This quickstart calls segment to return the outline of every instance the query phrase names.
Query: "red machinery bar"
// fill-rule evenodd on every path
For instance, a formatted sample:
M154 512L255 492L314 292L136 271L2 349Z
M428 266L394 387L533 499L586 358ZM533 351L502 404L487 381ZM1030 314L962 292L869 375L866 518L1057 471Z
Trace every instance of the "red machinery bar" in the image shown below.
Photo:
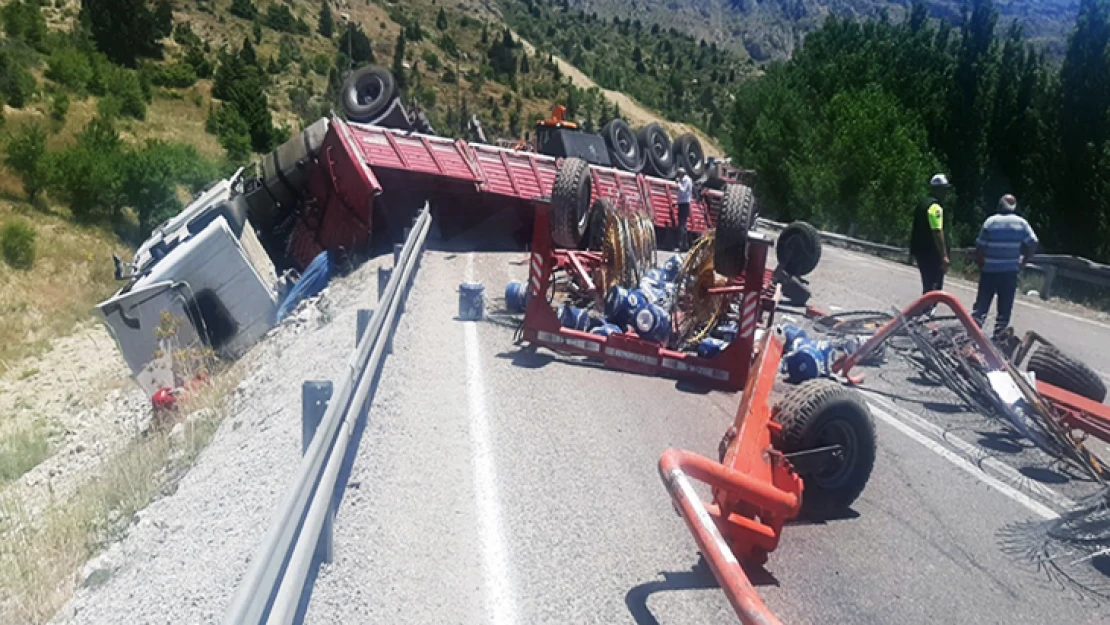
M355 138L354 145L361 153L363 162L369 167L404 171L432 177L474 184L474 191L529 202L549 194L558 170L559 159L545 155L407 132L370 125L333 120L332 124L343 124ZM648 211L658 228L676 227L674 200L676 184L671 181L622 171L614 168L591 165L592 191L591 201L601 198L622 198L633 209ZM714 226L721 191L706 190L692 202L688 228L693 233L705 232ZM425 177L419 184L430 184Z
M733 425L726 437L728 443L721 464L687 451L669 448L659 460L660 476L722 589L743 623L747 625L782 625L762 601L743 569L740 560L761 564L778 545L784 523L800 513L803 483L773 444L781 429L775 421L770 399L783 351L782 340L767 330L761 339L752 375L748 377L742 400ZM713 504L704 504L693 490L690 477L712 486Z
M1101 404L1049 384L1037 381L1037 392L1051 403L1063 418L1064 422L1104 441L1110 442L1110 407ZM902 317L907 319L917 316L935 304L943 304L952 310L987 361L987 365L994 371L1006 368L1001 357L957 298L947 292L933 291L922 296L902 311ZM862 376L850 377L850 371L876 349L885 340L900 327L901 321L897 317L889 322L852 354L833 364L833 370L843 375L854 384L862 383Z
M609 368L707 383L713 387L738 391L746 382L755 340L755 330L763 314L774 315L774 287L771 283L771 272L765 269L767 253L771 245L771 240L753 232L742 283L741 312L737 338L715 358L709 359L667 349L628 333L616 334L606 337L563 327L546 298L554 270L560 267L567 268L580 277L584 286L600 298L605 296L592 287L587 266L600 260L597 255L586 252L556 250L550 236L550 206L545 202L536 202L529 284L531 296L525 312L524 339L531 343L562 351L599 359Z

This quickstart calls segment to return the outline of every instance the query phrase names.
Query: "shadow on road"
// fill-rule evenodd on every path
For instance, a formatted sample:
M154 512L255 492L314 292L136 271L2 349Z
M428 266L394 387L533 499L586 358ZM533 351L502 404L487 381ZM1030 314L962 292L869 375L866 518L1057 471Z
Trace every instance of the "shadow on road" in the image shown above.
M704 558L700 557L698 563L694 565L690 571L672 572L661 572L663 579L643 583L632 588L626 593L625 602L630 613L638 625L659 625L659 621L653 615L647 604L649 597L658 592L711 589L717 589L719 586ZM761 566L753 565L744 565L745 572L754 586L778 586L779 582L771 573Z

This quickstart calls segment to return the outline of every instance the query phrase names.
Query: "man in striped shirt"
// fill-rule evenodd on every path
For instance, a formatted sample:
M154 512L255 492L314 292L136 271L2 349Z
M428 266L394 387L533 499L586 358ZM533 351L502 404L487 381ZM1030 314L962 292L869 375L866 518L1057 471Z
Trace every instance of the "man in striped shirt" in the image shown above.
M1015 196L1007 194L1000 199L997 212L984 222L977 241L977 263L980 269L980 279L972 316L978 324L982 327L995 295L998 299L994 336L1008 327L1016 291L1018 274L1021 268L1035 252L1038 240L1033 230L1027 221L1016 213L1017 202Z

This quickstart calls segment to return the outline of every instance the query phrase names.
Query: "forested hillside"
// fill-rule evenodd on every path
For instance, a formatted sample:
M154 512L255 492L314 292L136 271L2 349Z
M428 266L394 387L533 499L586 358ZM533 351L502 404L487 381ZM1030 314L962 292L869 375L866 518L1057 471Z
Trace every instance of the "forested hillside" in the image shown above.
M758 61L784 58L800 45L806 34L818 28L828 15L852 19L875 19L885 11L893 21L901 21L909 13L911 2L904 0L671 0L664 2L649 0L566 0L570 8L597 12L603 20L617 16L640 21L648 25L656 23L745 52ZM1002 0L997 4L1004 23L1016 19L1023 23L1030 40L1054 56L1062 56L1067 34L1074 23L1079 0ZM930 16L958 24L966 3L962 0L927 0L925 4Z
M969 244L984 216L993 210L1001 193L1014 192L1050 251L1110 260L1110 24L1106 0L1082 0L1077 27L1070 36L1061 66L1049 63L1031 47L1020 26L1000 25L997 5L991 0L973 0L969 20L956 27L927 18L926 6L917 3L907 20L858 22L834 17L810 36L789 62L768 66L765 77L742 84L736 91L732 151L744 164L758 168L766 207L781 218L801 218L875 239L905 244L912 206L919 200L931 173L947 171L956 188L948 214L958 244Z

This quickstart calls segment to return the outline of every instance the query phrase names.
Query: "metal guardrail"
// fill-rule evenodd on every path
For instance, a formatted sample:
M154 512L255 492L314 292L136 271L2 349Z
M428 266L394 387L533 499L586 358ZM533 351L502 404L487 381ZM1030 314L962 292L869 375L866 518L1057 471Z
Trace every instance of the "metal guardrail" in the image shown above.
M305 419L313 419L311 403L322 407L322 400L328 403L317 427L305 426L306 438L314 430L292 484L278 507L276 514L224 616L226 625L293 622L313 560L319 554L330 560L330 521L334 513L334 490L357 419L365 409L385 353L389 352L394 325L412 282L431 225L431 215L426 203L402 246L395 250L392 275L379 296L379 304L357 342L345 376L334 393L317 383L305 383ZM310 384L314 385L316 402L309 400Z
M1043 274L1044 284L1040 292L1040 297L1046 300L1051 297L1052 285L1057 277L1110 288L1110 265L1103 265L1087 259L1075 256L1048 254L1036 254L1025 268ZM857 249L871 253L893 256L908 259L910 253L908 249L862 240L831 232L820 231L822 240L831 244L849 249ZM949 251L951 255L965 260L974 258L975 248L956 248ZM784 229L787 224L760 218L756 222L763 227L776 230Z

